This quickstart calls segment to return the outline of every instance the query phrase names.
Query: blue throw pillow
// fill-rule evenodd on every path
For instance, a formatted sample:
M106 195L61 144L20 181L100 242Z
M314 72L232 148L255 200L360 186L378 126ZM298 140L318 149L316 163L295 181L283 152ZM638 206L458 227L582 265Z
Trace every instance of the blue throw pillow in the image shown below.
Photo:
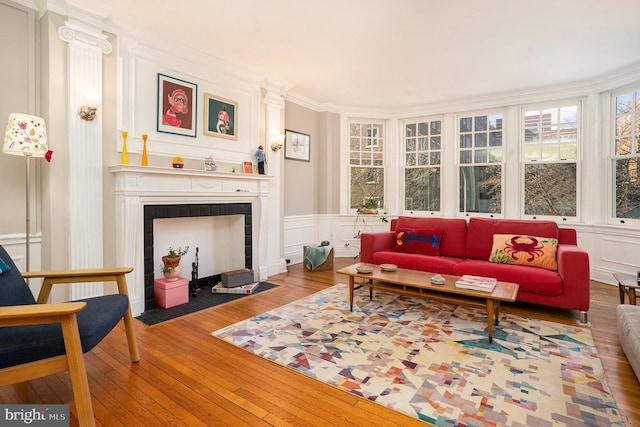
M10 271L10 269L4 261L0 258L0 274L6 273Z

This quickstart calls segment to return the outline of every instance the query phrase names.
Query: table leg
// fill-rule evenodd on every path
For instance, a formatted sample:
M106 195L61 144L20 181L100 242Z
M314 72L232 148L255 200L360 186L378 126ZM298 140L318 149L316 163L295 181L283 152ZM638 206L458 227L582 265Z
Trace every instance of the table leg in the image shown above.
M349 293L350 307L350 311L354 310L353 309L354 288L354 276L350 276L349 279Z
M618 283L619 288L620 304L624 304L625 296L625 291L623 285L620 283Z
M493 328L494 320L494 302L491 300L487 299L486 306L487 315L488 333L489 343L492 343Z
M495 326L497 326L499 325L500 317L500 301L494 301L495 313L494 315L495 319Z
M369 290L370 288L370 301L372 301L373 293L373 289L370 285ZM369 281L370 284L372 284L372 281Z
M631 287L629 288L628 289L629 301L631 305L636 305L636 293L635 288Z

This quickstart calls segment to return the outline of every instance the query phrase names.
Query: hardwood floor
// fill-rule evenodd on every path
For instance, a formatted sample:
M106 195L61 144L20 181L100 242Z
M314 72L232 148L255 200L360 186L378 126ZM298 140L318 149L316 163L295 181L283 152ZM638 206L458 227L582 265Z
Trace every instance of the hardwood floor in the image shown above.
M210 336L212 331L287 303L341 282L345 284L346 278L331 271L307 272L298 264L289 267L289 272L269 279L278 288L150 327L136 320L136 331L141 357L140 363L130 364L123 325L119 325L100 345L85 356L97 424L105 426L237 426L241 425L260 426L353 426L426 425L401 414L337 389L251 354ZM640 386L618 343L615 308L619 302L617 287L592 281L590 319L592 332L609 384L627 426L640 426ZM68 374L60 374L17 385L0 388L0 403L71 403L72 426L77 424ZM527 316L574 324L578 318L577 313L522 304L511 305L505 304L501 310ZM355 262L350 258L338 258L335 262L336 269Z

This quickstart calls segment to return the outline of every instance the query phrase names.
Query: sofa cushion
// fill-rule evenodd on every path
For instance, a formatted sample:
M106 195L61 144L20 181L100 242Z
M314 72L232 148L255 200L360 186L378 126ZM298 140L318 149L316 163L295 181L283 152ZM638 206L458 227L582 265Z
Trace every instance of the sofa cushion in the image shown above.
M619 341L624 353L628 360L637 378L640 380L640 306L622 304L617 306L616 312L617 316L617 325Z
M443 233L442 229L425 228L421 229L403 228L398 227L395 231L395 241L392 250L396 252L411 253L435 256L440 256L439 248L441 243Z
M556 252L557 244L557 239L526 235L498 234L493 236L493 244L491 254L489 261L495 263L524 265L552 270L557 270Z
M467 237L467 221L463 218L446 218L401 216L396 220L392 220L391 229L402 228L431 228L443 230L442 241L439 249L440 255L458 258L465 258L465 252Z
M462 259L442 256L429 256L390 251L392 250L385 250L374 253L373 258L373 263L378 265L383 264L394 264L401 268L443 274L453 274L453 265L463 261Z
M470 218L468 226L468 230L466 242L466 258L473 259L488 260L491 255L491 251L493 244L493 235L498 234L529 235L558 239L558 227L556 223L552 221L495 219L487 218ZM447 239L446 232L442 239Z
M465 274L489 277L493 277L500 281L505 281L519 284L519 292L525 292L546 295L561 295L563 292L563 284L562 279L558 273L554 271L538 268L532 268L527 266L517 265L491 263L483 260L467 260L453 265L454 274L461 276Z

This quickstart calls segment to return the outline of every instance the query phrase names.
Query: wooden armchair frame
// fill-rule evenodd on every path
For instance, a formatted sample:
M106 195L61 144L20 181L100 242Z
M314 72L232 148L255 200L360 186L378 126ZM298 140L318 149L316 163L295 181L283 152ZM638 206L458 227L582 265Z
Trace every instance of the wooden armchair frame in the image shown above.
M84 361L76 314L85 308L86 302L71 302L46 304L54 284L65 284L89 282L116 282L119 293L128 296L128 292L125 275L134 269L126 266L126 268L116 268L27 272L22 274L24 278L43 278L42 288L37 299L37 304L0 307L0 327L53 323L60 323L62 330L66 352L64 355L0 369L0 386L19 383L61 372L69 371L76 405L78 419L81 426L94 426L95 422ZM131 362L139 362L139 356L130 306L123 317Z

